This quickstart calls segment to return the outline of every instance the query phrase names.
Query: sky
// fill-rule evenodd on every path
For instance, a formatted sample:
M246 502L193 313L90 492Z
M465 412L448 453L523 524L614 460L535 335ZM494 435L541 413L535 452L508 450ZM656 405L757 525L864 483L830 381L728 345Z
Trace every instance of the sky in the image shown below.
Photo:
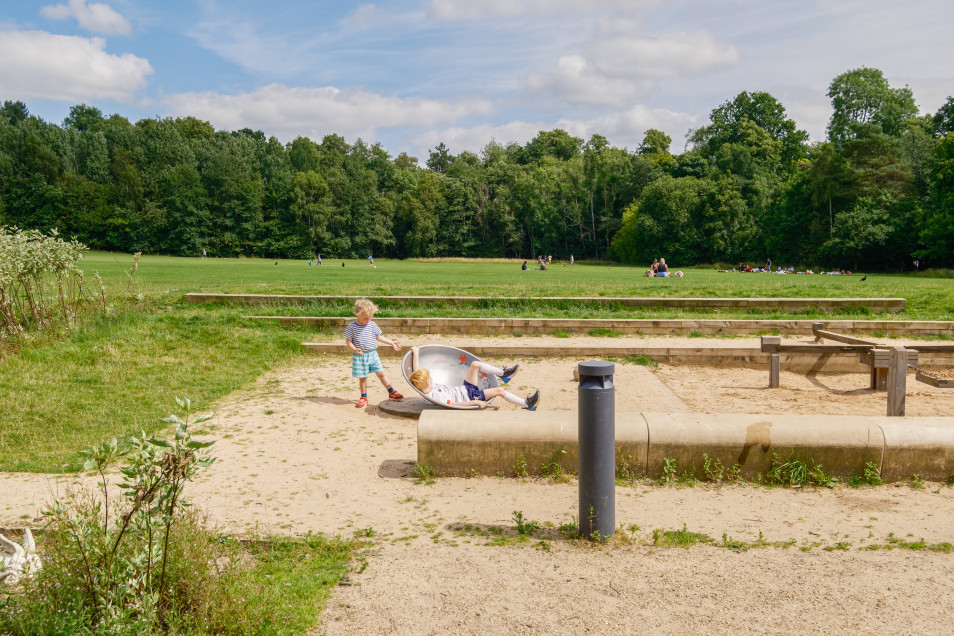
M525 144L541 131L561 128L585 140L598 133L615 146L635 150L650 127L671 135L673 153L685 150L687 132L707 123L710 111L744 91L768 91L784 105L789 116L815 140L823 140L831 110L827 87L837 75L862 66L881 70L894 88L909 86L922 113L934 113L954 91L954 12L949 0L449 0L393 0L376 3L312 0L0 0L0 101L23 101L33 115L60 125L72 106L83 103L137 122L141 118L194 116L224 130L252 128L287 143L300 135L319 141L328 133L383 146L393 157L404 151L422 161L442 141L453 154L481 151L489 142Z

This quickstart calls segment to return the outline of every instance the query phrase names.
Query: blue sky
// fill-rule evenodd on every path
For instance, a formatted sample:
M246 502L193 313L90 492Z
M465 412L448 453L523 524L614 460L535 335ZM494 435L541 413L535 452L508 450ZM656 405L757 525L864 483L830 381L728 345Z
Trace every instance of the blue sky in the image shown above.
M954 90L954 13L948 0L522 0L398 0L370 3L293 0L72 0L30 1L4 0L0 5L0 100L21 100L36 116L60 124L73 104L85 103L129 118L195 116L221 129L253 128L286 142L303 135L318 141L330 132L384 146L393 156L405 151L424 160L429 149L444 141L452 152L479 151L490 141L527 143L537 132L559 127L585 139L598 132L616 146L636 149L648 127L662 130L673 138L673 152L682 152L688 130L707 123L709 111L743 91L768 91L781 101L792 118L815 139L823 139L831 108L826 89L836 74L864 66L881 69L894 87L910 86L923 113L934 113Z

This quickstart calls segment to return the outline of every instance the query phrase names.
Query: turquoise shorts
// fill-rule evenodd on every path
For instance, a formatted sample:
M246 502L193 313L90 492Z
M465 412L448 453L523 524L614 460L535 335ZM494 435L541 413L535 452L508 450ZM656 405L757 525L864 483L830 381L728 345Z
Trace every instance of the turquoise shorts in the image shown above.
M362 378L366 377L372 373L383 371L383 367L380 360L377 350L371 350L359 355L353 353L352 360L352 377Z

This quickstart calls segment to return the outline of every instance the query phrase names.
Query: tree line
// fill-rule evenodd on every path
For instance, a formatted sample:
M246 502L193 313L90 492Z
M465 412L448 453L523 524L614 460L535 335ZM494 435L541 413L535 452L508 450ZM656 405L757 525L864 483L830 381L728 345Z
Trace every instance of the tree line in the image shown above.
M833 109L826 141L812 143L771 94L746 91L712 110L707 124L690 132L683 153L670 153L671 137L652 128L635 151L612 147L601 134L584 141L560 129L542 131L527 144L489 142L480 153L451 154L442 142L422 162L404 153L392 158L381 146L330 134L318 142L301 136L286 144L255 130L221 131L194 117L144 119L135 123L87 105L75 105L60 126L31 115L23 101L5 101L0 109L0 225L60 232L96 249L180 255L236 256L365 258L368 254L396 258L446 256L528 258L539 254L646 264L658 255L678 265L756 261L771 257L775 263L877 270L903 270L915 258L932 267L954 267L954 98L950 97L936 114L920 115L909 88L892 88L879 70L862 67L837 76L828 87Z

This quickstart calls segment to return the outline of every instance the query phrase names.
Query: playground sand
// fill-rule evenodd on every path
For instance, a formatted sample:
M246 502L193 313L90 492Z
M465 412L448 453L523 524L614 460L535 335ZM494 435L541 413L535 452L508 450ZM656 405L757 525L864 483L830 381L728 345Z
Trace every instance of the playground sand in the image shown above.
M378 382L370 381L370 406L355 409L356 385L344 356L316 356L309 366L274 369L250 388L221 400L213 424L218 462L187 489L187 496L223 530L237 533L370 535L366 567L333 591L317 634L430 634L677 633L709 631L719 633L948 633L954 614L954 554L928 550L882 549L893 541L954 542L954 487L928 482L922 490L904 483L872 488L792 489L737 486L636 484L616 488L616 519L630 538L596 546L559 539L555 529L577 517L577 481L483 477L415 483L416 420L387 415L376 406L386 395ZM615 378L618 411L783 412L884 415L886 394L868 390L866 373L806 377L782 372L780 389L767 389L767 370L661 365L658 369L619 364ZM548 410L576 410L575 359L527 359L509 387L519 395L542 389L541 419ZM18 527L65 485L91 479L0 473L0 527ZM909 378L906 404L910 415L954 414L954 391L933 388ZM531 541L502 546L487 545L492 527L515 535L514 512L544 526ZM688 549L653 546L653 530L683 529L713 538ZM739 541L795 542L789 547L754 547L738 553L722 546L723 538ZM385 368L398 390L409 394L395 358L384 358ZM667 346L709 346L700 339L665 338ZM533 343L560 345L567 339L532 338ZM444 338L426 339L466 347L467 341ZM497 400L499 410L516 409ZM402 338L406 346L422 339Z

